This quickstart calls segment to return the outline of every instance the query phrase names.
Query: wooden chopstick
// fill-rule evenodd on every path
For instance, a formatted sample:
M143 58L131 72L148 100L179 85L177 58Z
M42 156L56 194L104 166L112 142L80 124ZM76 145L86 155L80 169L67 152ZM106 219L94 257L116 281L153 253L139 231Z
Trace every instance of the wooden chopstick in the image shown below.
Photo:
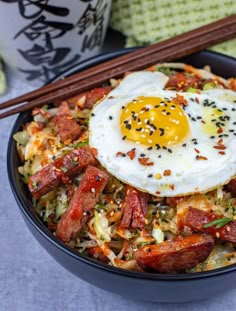
M0 119L12 114L20 112L58 100L64 99L100 85L111 78L119 77L127 71L138 70L143 69L157 62L170 61L193 53L207 48L213 45L236 37L236 16L235 14L225 18L177 36L173 38L137 50L98 65L78 73L59 81L55 82L31 92L13 99L4 103L0 104L0 109L8 108L20 104L22 105L4 112L0 114ZM27 101L26 105L21 103Z

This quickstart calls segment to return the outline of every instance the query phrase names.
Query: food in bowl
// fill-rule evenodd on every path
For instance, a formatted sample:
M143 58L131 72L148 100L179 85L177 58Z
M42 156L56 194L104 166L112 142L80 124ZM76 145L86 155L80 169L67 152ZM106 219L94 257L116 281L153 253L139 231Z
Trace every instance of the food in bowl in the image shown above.
M84 93L64 101L57 106L37 108L33 110L33 120L25 124L23 130L14 135L22 162L19 171L32 194L33 204L36 212L51 232L66 244L80 253L113 266L134 271L169 273L206 271L235 263L236 223L236 166L233 146L236 141L236 95L235 78L226 80L207 71L184 64L176 63L154 65L145 71L129 73L121 80L111 80L110 84Z

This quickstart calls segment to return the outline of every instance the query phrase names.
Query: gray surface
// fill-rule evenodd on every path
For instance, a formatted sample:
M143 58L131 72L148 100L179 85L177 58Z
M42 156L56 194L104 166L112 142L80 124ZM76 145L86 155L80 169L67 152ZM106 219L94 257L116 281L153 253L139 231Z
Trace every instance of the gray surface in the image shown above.
M46 252L38 243L31 234L24 223L10 189L6 169L6 152L10 131L15 119L15 116L0 121L0 140L1 144L0 161L0 235L0 311L31 311L84 310L99 310L103 311L110 310L127 310L132 311L161 310L174 311L178 310L207 311L219 310L223 311L236 310L236 290L221 295L209 300L200 302L176 304L160 304L146 303L126 300L118 296L96 288L73 276L62 267L51 257ZM8 77L10 81L9 90L5 96L0 97L0 102L26 92L32 88L18 79L10 72L8 72Z

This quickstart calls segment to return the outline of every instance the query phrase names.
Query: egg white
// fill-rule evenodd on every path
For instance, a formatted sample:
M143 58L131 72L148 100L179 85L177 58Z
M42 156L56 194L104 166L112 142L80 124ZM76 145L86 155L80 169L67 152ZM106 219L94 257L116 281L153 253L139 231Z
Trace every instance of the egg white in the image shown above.
M184 110L190 124L190 132L186 139L177 145L170 146L171 152L162 148L158 150L156 149L148 150L148 145L139 144L124 139L120 129L120 117L122 108L139 96L151 96L170 99L176 96L176 91L163 90L169 78L160 72L142 72L130 73L108 96L94 107L91 115L89 127L89 147L97 149L97 159L109 172L120 180L141 190L157 196L176 196L206 192L226 183L236 174L236 154L235 150L236 140L236 115L235 92L228 90L217 90L203 91L199 94L186 92L177 92L187 100L188 104ZM213 112L220 108L221 116L228 116L224 123L224 133L212 133L211 120L215 117ZM135 147L136 157L132 160L127 156L117 156L118 152L126 153ZM144 155L155 165L149 166L141 165L137 159ZM214 148L218 143L221 138L226 149L222 150ZM166 170L172 173L168 176L163 175ZM209 107L206 103L210 103Z

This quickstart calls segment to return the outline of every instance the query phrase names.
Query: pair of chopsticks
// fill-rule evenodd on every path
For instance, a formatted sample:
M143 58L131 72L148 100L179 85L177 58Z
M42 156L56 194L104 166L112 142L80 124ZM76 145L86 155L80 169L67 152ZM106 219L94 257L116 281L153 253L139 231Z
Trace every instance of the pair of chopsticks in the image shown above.
M33 108L39 106L68 98L98 86L112 78L118 78L128 71L140 70L159 62L171 61L191 54L228 40L236 38L236 14L235 14L212 23L187 32L172 38L137 50L95 66L75 74L53 83L47 85L28 93L0 104L0 110L6 110L0 114L0 119L16 113L22 112Z

